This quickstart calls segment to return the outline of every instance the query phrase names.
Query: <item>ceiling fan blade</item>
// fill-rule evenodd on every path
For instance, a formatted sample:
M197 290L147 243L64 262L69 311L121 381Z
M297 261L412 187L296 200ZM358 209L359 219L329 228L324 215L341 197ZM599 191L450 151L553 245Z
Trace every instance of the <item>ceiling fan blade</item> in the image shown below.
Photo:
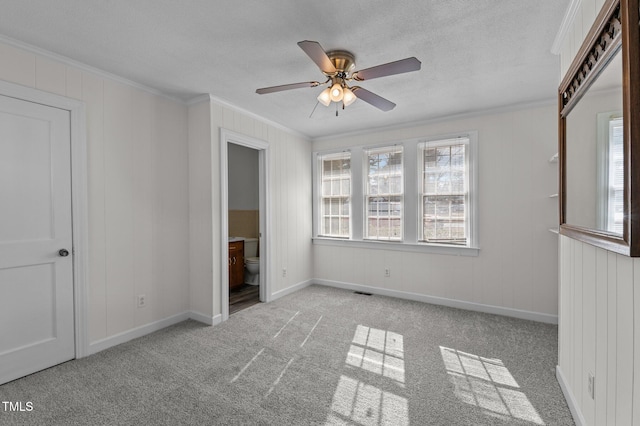
M353 75L355 80L360 81L369 80L375 78L398 74L420 70L421 66L421 62L414 57L401 60L380 65L354 72Z
M395 108L396 104L374 93L362 88L357 86L351 88L352 92L354 93L357 98L362 100L383 111L389 111Z
M310 57L323 72L329 74L333 74L337 72L336 68L329 58L324 50L318 42L305 40L297 43L300 48Z
M265 94L294 89L308 87L316 87L321 83L313 81L315 82L304 82L298 83L288 84L257 89L255 93L261 94Z

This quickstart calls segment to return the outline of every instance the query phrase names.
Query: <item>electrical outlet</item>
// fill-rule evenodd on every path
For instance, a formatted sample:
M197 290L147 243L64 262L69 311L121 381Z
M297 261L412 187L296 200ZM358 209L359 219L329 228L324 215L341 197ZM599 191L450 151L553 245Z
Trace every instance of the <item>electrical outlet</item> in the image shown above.
M137 297L137 307L140 308L145 307L147 303L146 295L144 294L139 294Z
M390 268L386 267L384 271L385 277L390 277L391 275Z
M594 373L588 373L588 393L591 398L591 399L595 399L595 378L593 374Z
M282 277L286 277L287 275L287 268L283 268L282 271Z

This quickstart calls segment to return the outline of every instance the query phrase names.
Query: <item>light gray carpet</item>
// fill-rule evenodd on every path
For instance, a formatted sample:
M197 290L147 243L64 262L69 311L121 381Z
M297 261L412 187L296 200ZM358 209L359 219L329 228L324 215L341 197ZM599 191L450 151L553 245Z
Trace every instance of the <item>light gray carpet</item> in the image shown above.
M34 411L9 413L0 404L0 425L281 425L572 425L573 421L553 373L557 362L557 326L377 296L368 296L321 286L311 286L274 302L256 305L231 316L226 323L211 328L191 320L79 360L72 361L1 386L0 401L32 402Z

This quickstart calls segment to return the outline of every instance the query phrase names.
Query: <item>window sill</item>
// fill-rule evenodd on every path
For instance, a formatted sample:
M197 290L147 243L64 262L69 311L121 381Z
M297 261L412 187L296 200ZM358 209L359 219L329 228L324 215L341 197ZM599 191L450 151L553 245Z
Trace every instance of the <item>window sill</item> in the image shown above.
M382 241L360 241L322 237L315 237L313 240L313 245L335 246L372 249L401 251L462 256L478 257L480 249L478 248L454 246L436 244L416 243L406 243Z

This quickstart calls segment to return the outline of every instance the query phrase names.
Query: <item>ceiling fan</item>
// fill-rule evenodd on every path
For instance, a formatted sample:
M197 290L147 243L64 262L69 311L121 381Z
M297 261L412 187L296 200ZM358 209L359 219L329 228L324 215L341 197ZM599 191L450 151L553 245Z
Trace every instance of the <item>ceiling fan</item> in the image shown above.
M334 50L325 52L318 42L305 40L297 43L300 48L313 60L327 78L323 83L316 81L288 84L257 89L256 93L265 94L306 87L315 87L327 84L327 88L320 93L316 100L325 106L329 106L331 102L338 103L342 102L343 108L353 103L356 99L360 99L383 111L391 111L397 104L359 86L349 86L348 82L354 81L358 82L386 76L421 70L421 62L414 57L404 59L376 66L362 70L354 71L355 65L355 57L351 52L344 50Z

